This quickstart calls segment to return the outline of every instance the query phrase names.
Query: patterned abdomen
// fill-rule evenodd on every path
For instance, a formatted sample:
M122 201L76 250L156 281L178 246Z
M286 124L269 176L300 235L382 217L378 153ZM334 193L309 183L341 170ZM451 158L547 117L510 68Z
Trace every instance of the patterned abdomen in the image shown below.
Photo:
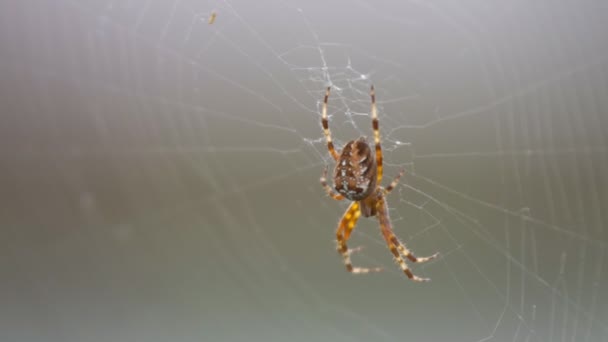
M373 155L372 150L364 137L362 137L346 144L342 151L334 170L334 186L336 191L352 201L359 201L369 196L376 186L376 174L377 170Z

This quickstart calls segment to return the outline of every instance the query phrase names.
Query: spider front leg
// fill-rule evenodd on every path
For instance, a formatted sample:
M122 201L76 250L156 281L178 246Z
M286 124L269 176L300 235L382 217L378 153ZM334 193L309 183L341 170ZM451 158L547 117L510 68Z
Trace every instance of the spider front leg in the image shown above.
M434 255L427 257L417 257L402 244L392 230L392 226L389 215L387 203L385 199L384 194L380 191L376 205L377 211L377 215L383 236L388 246L396 261L400 266L403 272L413 281L422 282L430 281L430 278L424 278L414 275L408 267L406 263L401 256L402 255L414 263L422 263L434 259L440 254L436 252Z
M329 127L327 112L328 99L330 94L330 87L328 86L325 94L322 109L322 125L327 144L328 150L333 159L337 161L339 158L339 153L335 149L332 139L331 134Z
M380 267L372 268L353 267L350 257L352 253L361 249L362 248L348 249L347 242L361 214L359 202L352 202L351 204L344 214L340 222L336 232L337 244L337 250L342 255L345 266L348 271L355 274L362 274L381 271Z
M383 176L383 157L381 145L378 116L376 103L375 90L373 84L370 90L372 118L372 126L374 135L375 149L376 154L377 176L377 184L381 184Z

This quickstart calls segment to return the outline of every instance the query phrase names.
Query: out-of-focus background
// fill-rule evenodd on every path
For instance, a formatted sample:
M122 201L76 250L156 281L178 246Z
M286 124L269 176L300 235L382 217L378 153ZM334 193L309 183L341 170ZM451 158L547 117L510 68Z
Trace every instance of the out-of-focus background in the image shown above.
M0 4L0 303L0 341L608 341L608 69L608 11L603 1L319 1L68 0L9 1ZM366 248L352 257L356 265L384 267L382 274L355 276L347 273L335 248L335 227L348 203L332 201L318 183L324 165L334 166L327 153L320 124L320 105L325 87L331 84L330 125L338 147L362 135L371 136L369 85L376 85L386 167L385 185L403 167L408 173L388 199L395 232L418 255L442 254L435 262L412 266L414 273L433 280L424 284L410 282L394 264L374 219L361 219L349 244Z

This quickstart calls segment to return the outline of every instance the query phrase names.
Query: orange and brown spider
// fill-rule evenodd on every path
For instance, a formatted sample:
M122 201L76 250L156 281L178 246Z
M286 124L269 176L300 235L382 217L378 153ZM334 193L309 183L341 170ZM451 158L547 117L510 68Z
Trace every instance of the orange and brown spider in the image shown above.
M329 152L336 163L333 176L334 190L327 183L327 166L324 170L320 182L329 196L336 200L348 199L352 202L341 218L336 233L338 251L342 256L347 270L352 273L366 273L380 271L380 268L369 268L353 267L349 256L358 249L348 249L347 242L361 214L365 217L377 216L382 234L395 260L400 266L403 271L411 280L422 282L430 279L416 276L411 272L402 256L415 263L421 263L437 258L438 252L429 257L417 257L411 253L392 231L386 197L395 187L403 173L403 169L386 189L381 186L383 171L383 162L374 87L372 85L370 94L371 98L372 123L374 135L375 149L375 159L369 144L364 137L348 142L339 154L334 147L329 129L327 113L327 105L331 87L327 87L322 108L322 124Z

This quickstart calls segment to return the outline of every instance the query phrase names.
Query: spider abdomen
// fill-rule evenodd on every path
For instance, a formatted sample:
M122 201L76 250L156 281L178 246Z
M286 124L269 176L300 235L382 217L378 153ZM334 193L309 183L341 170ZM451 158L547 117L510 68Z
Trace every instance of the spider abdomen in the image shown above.
M348 142L342 151L334 170L334 186L337 192L350 200L359 201L369 196L376 186L376 178L377 170L372 150L364 137Z

